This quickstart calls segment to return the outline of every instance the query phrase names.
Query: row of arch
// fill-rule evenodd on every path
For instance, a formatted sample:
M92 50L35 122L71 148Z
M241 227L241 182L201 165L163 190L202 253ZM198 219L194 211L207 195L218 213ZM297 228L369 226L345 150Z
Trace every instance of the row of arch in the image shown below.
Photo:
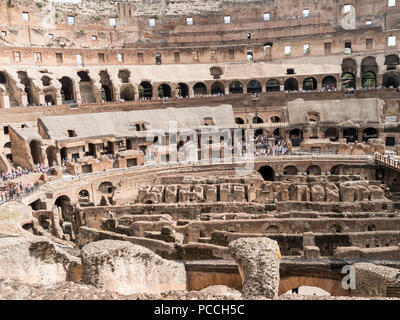
M275 181L275 170L270 166L263 166L258 169L258 171L261 175L265 181ZM308 176L316 176L321 175L322 171L320 166L316 165L311 165L309 166L308 166L304 173ZM283 175L298 175L300 172L296 166L292 165L288 165L283 168ZM339 165L336 165L331 168L330 173L330 174L334 175L339 174Z

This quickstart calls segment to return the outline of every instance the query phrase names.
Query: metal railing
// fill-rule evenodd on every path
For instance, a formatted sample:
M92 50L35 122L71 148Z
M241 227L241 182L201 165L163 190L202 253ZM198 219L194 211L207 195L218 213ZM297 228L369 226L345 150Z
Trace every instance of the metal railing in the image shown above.
M399 172L400 172L400 161L392 159L389 157L382 155L378 153L375 153L374 156L375 161L379 164L383 165L387 167L395 170Z

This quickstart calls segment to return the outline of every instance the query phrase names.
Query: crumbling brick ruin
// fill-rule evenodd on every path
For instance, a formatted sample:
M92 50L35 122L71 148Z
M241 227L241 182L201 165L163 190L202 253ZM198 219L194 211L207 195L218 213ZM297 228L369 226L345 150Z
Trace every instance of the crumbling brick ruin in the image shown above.
M0 135L0 254L11 260L15 252L15 270L8 269L4 259L0 264L0 299L2 278L9 278L26 284L71 281L98 287L104 284L117 294L138 294L137 278L150 295L172 290L200 291L210 286L224 285L243 292L243 297L259 294L273 298L306 286L322 289L332 296L400 297L400 281L390 278L395 268L400 269L400 102L399 32L400 10L398 1L320 1L316 2L284 0L246 1L83 0L79 3L11 0L0 2L0 123L3 129ZM259 269L250 277L243 262L257 264L258 252L242 253L254 243L264 247L275 266L269 275ZM342 285L344 260L358 271L357 289L347 290ZM147 273L144 255L160 267L149 277L121 273L131 264ZM28 265L33 278L21 277L24 264ZM54 279L44 279L43 273L56 268ZM272 277L274 286L266 288L262 281ZM124 267L113 270L112 262Z

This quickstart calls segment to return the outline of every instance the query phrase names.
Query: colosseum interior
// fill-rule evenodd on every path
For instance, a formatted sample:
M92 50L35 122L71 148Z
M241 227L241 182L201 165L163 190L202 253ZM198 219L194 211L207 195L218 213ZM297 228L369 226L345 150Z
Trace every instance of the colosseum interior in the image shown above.
M105 251L126 246L152 255L167 266L152 279L144 280L143 290L128 281L122 286L105 266L97 266L107 289L118 294L148 293L157 294L173 290L194 294L227 290L241 299L250 281L232 252L237 241L269 241L279 247L278 281L273 299L328 296L333 299L400 297L400 230L400 80L399 49L400 1L311 0L64 0L9 0L0 2L0 136L0 258L0 298L19 298L12 292L7 294L2 280L13 281L19 286L57 282L98 288L102 278L94 283L93 269L94 253L103 245ZM355 287L343 285L345 266L352 266L356 273ZM59 269L51 279L42 274L51 265ZM175 271L161 277L170 268Z

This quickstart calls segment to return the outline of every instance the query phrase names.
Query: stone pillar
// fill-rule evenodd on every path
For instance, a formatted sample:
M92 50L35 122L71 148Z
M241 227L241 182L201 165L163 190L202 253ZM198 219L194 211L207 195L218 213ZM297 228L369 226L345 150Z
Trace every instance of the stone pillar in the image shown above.
M23 106L27 106L28 104L28 98L26 94L21 94L21 105Z
M358 142L361 143L362 141L363 135L362 137L363 131L363 129L359 129L357 130L358 134Z
M46 101L45 103L45 95L43 93L39 93L39 104L45 105Z
M9 108L10 106L10 102L9 97L8 95L4 95L0 98L2 98L2 101L1 106L4 108Z

